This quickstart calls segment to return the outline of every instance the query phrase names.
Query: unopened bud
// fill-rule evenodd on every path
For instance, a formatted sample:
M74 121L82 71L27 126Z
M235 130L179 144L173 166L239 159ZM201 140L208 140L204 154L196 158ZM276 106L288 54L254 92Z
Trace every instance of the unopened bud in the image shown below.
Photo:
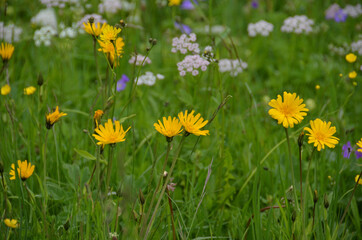
M152 44L153 40L152 38L149 38L149 43Z
M153 46L157 44L157 39L153 39L152 44Z
M144 195L143 194L140 188L139 191L139 198L141 205L144 205L145 201Z
M37 82L38 86L42 86L44 82L44 81L43 77L41 73L39 73L38 77L38 81Z
M95 23L94 22L94 17L90 17L89 19L88 17L88 22L91 24Z
M302 147L303 146L303 142L304 136L305 135L303 131L302 131L299 136L298 139L298 143L299 147Z
M329 206L329 204L328 198L327 194L324 194L324 206L327 210Z
M318 200L318 194L317 190L314 190L313 195L313 201L315 204Z
M4 172L4 168L3 163L4 162L0 161L0 173L2 174Z
M295 222L297 213L296 213L295 209L292 214L292 221Z
M168 172L166 171L164 171L163 176L165 179L168 175Z
M151 50L150 49L148 46L146 49L147 52Z
M126 25L126 22L125 24L124 20L120 20L120 25L123 29Z

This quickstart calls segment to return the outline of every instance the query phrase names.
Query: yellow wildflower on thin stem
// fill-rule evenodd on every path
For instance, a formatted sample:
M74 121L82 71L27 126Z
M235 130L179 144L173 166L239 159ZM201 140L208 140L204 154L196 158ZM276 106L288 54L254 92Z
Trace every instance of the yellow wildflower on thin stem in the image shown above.
M111 66L111 68L118 65L118 61L114 59L122 56L124 44L123 38L119 37L118 37L115 42L111 42L105 41L107 42L101 41L99 41L101 48L98 49L98 51L103 51L106 55L107 59L109 62Z
M83 26L85 31L89 34L95 37L98 37L102 32L105 27L106 27L107 23L103 23L102 27L101 24L102 23L88 23L90 22L84 23L83 21Z
M177 6L181 4L182 0L169 0L169 4L167 5L172 6Z
M353 79L357 77L357 72L355 71L353 71L349 73L348 76L350 79Z
M95 128L98 128L100 121L100 120L104 113L102 110L96 110L94 114L93 120L94 118L94 124Z
M203 127L208 123L208 119L204 121L199 112L195 117L194 114L194 110L190 111L192 112L190 114L186 109L185 113L181 112L178 115L180 122L184 128L186 133L186 136L190 134L193 134L197 136L204 135L202 136L209 135L209 130L199 130Z
M362 185L362 177L361 179L362 174L358 174L360 175L356 175L355 178L355 182L359 184L360 185Z
M347 54L345 57L346 61L350 63L354 63L356 61L357 57L355 54L351 53Z
M11 87L7 84L5 84L5 85L1 87L1 95L5 95L4 96L9 94L11 91Z
M3 61L4 62L5 62L11 59L12 56L15 48L14 47L12 44L6 43L1 43L0 51L0 55Z
M59 113L59 108L60 107L56 106L56 110L53 112L46 115L46 125L47 129L50 129L55 123L59 121L60 118L67 115L66 113L60 112Z
M15 219L9 219L8 218L4 219L5 226L6 225L11 228L18 228L19 226L19 224L17 220Z
M24 181L30 177L33 173L35 168L35 165L31 165L30 161L28 164L27 160L23 161L18 160L18 166L17 170L18 174L22 181ZM16 179L15 168L15 164L11 164L10 177L11 175L10 180L14 180Z
M299 98L296 93L290 94L292 93L283 92L283 99L279 94L277 99L272 99L269 104L272 108L268 112L271 117L278 120L278 124L283 124L283 127L286 128L290 127L293 128L295 123L296 124L301 122L307 114L306 112L309 111L303 103L303 99Z
M166 117L163 117L163 125L162 122L159 120L158 119L158 123L154 123L154 126L156 130L160 133L165 136L167 141L170 142L172 141L173 137L181 133L182 131L182 125L176 117L175 116L172 120L171 117L170 115L166 120Z
M362 152L362 137L361 140L359 140L356 144L359 148L357 150L358 152Z
M107 123L103 124L105 125L98 125L100 126L96 129L95 130L95 134L92 135L96 138L95 139L100 141L96 144L104 146L108 144L114 144L118 142L122 142L125 141L125 136L131 127L130 127L125 131L119 121L115 121L115 129L113 128L113 124L111 119L108 119Z
M304 128L305 131L310 132L305 135L308 135L308 143L313 143L315 148L316 146L318 151L325 148L325 145L330 148L334 148L336 144L338 144L339 140L340 139L332 135L337 132L335 126L331 127L331 122L325 122L318 118L310 121L310 124L311 128L307 127Z
M24 95L31 95L35 93L36 89L36 88L32 86L28 86L30 87L24 88Z
M116 40L117 36L121 31L121 28L114 27L110 25L107 24L103 29L101 34L100 35L100 39L104 42L111 42Z

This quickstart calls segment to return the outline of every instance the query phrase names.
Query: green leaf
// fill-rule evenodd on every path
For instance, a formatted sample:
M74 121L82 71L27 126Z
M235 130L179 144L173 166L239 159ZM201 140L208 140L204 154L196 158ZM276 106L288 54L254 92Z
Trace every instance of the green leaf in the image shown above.
M75 153L76 152L82 157L89 160L96 160L96 157L88 152L87 151L74 148Z

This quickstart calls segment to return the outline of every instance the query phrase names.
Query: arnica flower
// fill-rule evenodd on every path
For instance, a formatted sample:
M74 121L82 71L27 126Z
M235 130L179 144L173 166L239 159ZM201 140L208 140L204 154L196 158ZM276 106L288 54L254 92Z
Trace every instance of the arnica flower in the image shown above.
M28 86L30 87L24 88L24 94L27 95L31 95L35 93L36 89L36 88L32 86Z
M356 175L355 178L355 180L356 184L358 179L358 184L361 185L362 185L362 175L360 178L360 175Z
M303 100L296 95L296 93L291 94L291 93L284 92L283 94L284 102L279 94L277 99L273 99L268 103L272 108L268 112L271 117L278 120L278 124L283 124L283 127L286 128L290 127L293 128L295 123L296 124L301 122L307 114L306 111L310 111L305 106L305 104L302 104Z
M362 153L362 137L361 140L356 143L359 148L358 147L357 151Z
M83 22L84 30L89 34L93 36L98 37L100 35L107 24L105 22L101 27L101 23L100 22L96 23L92 23L92 24L88 22L86 23Z
M102 110L96 110L94 114L94 122L95 128L98 128L98 126L100 122L100 120L104 113Z
M5 95L4 96L9 94L11 91L11 87L7 84L5 84L5 85L1 87L1 95Z
M118 142L122 142L125 141L125 136L131 127L130 127L125 131L124 132L123 128L122 124L121 126L119 121L115 121L115 129L113 128L113 124L111 119L108 119L108 122L103 125L99 125L99 128L95 129L96 134L93 134L94 138L99 141L97 144L102 146L103 147L107 144L114 144Z
M115 56L117 53L117 57L122 57L123 50L124 44L125 46L123 39L120 37L116 39L115 44L114 44L111 42L105 42L99 41L99 43L101 47L99 50L99 51L103 51L106 55L108 60L112 66L117 66L117 61L115 64ZM115 49L116 46L116 51Z
M192 112L188 114L188 112L186 109L185 113L181 112L178 115L180 121L186 132L186 134L193 134L197 136L204 135L202 136L209 135L209 130L199 130L203 127L208 123L208 119L204 121L199 112L195 117L194 114L194 110L192 110Z
M320 85L316 85L315 88L316 90L320 90Z
M35 165L31 165L30 161L28 164L27 160L23 161L18 160L18 166L17 170L18 174L22 181L24 181L30 177L33 173L35 168ZM15 168L15 164L11 164L10 177L11 175L10 180L14 180L16 179Z
M334 148L337 143L338 145L339 139L332 134L336 133L336 129L334 126L330 128L331 122L325 122L318 118L313 121L312 119L310 122L311 128L307 127L304 128L305 131L309 132L309 135L307 132L308 138L308 143L314 143L314 147L317 147L318 152L319 151L325 148L325 145L329 147L330 148Z
M10 60L13 54L14 50L14 46L11 44L6 43L2 43L0 49L0 55L4 62Z
M7 218L3 220L5 221L4 222L8 227L13 228L18 228L19 225L17 220L15 219L11 219L11 220Z
M355 54L351 53L347 54L345 57L346 61L350 63L354 63L356 61L357 57Z
M181 132L182 132L182 125L176 117L175 116L172 120L171 117L170 115L166 120L166 117L163 117L163 125L159 119L158 122L159 123L154 123L154 126L156 130L160 133L165 136L168 142L171 142L173 137L177 135Z
M177 6L181 4L182 0L169 0L169 4L167 5L172 6Z
M116 40L117 38L118 33L122 32L121 31L121 28L117 28L107 24L103 29L102 33L100 35L100 39L104 42L111 42Z
M356 71L353 71L348 74L348 75L350 79L353 79L357 77L357 75Z
M343 145L342 149L343 153L343 157L346 158L348 158L349 159L352 152L352 148L351 143L349 140L345 145Z
M46 125L47 129L49 129L58 121L59 121L60 118L67 115L66 113L60 112L59 111L59 107L57 106L55 111L46 115Z

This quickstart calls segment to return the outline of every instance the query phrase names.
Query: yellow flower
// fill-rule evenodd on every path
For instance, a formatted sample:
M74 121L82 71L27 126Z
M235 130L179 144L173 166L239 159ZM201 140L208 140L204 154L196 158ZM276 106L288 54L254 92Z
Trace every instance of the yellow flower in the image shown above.
M104 42L110 42L116 40L118 33L122 32L120 28L117 28L107 24L103 29L102 34L101 32L100 39Z
M89 22L85 23L83 21L84 29L87 33L96 37L98 37L100 35L107 24L105 22L101 27L101 23L97 22L99 23L94 23L90 24Z
M306 111L310 111L305 106L305 104L302 104L303 100L296 95L296 93L291 94L291 93L284 92L283 94L284 102L279 94L277 99L273 99L268 103L272 108L268 112L271 117L278 120L278 124L283 124L283 127L286 128L290 127L293 128L295 123L296 124L301 122L307 114Z
M62 116L66 116L68 114L61 112L59 112L59 107L57 106L55 111L46 115L46 126L49 130Z
M329 148L334 148L336 144L338 144L339 139L332 134L336 133L336 129L334 126L330 128L331 122L325 122L318 118L313 121L311 120L310 122L311 128L307 127L304 128L304 130L310 132L306 134L310 137L308 137L308 143L314 143L314 147L317 147L318 152L319 151L323 148L324 149L326 144Z
M7 60L11 59L12 56L14 51L14 46L12 44L4 43L1 44L0 53L1 58L2 56L3 61L7 61Z
M360 178L360 175L356 175L355 177L355 181L357 184L357 180L358 180L358 184L361 185L362 185L362 175ZM359 178L359 181L358 179Z
M113 124L111 119L108 119L108 122L103 125L99 125L99 128L95 129L96 134L93 134L94 138L100 142L96 143L103 146L107 144L114 144L118 142L122 142L125 141L125 136L128 131L131 127L130 127L125 131L124 132L123 128L122 124L121 126L119 121L115 121L115 129L113 128Z
M351 71L353 72L350 72L348 76L349 76L350 79L353 79L357 77L357 75L356 71Z
M24 88L24 94L26 95L30 95L34 94L34 93L36 90L36 88L32 86L28 86L30 87Z
M35 165L31 165L30 161L28 164L27 160L26 160L22 162L19 159L18 161L18 166L17 171L20 178L24 181L32 175L34 171L35 167ZM15 168L15 164L11 164L11 169L9 174L11 175L10 180L14 180L16 179Z
M321 89L320 88L320 85L316 85L315 88L317 90Z
M5 85L1 87L1 95L8 95L10 92L11 91L11 87L7 84L5 84Z
M347 62L352 63L356 61L357 57L355 54L351 53L347 54L345 57L346 61L349 61Z
M122 57L123 50L124 44L125 46L123 39L120 37L116 39L115 44L115 45L111 42L105 42L99 41L99 43L101 47L99 50L99 51L103 51L106 55L111 65L113 66L115 58L116 53L117 55L117 57ZM117 61L115 65L116 67L117 65ZM116 49L114 48L115 46L116 48Z
M195 117L194 114L194 110L192 110L192 112L188 114L188 112L186 109L185 113L181 112L178 115L179 119L185 130L187 134L193 134L197 136L204 135L202 136L209 135L209 130L199 130L203 127L208 123L208 119L204 121L199 112Z
M167 141L171 141L173 137L177 135L181 132L182 132L182 125L176 117L175 116L172 120L171 117L170 115L167 120L166 117L163 117L163 125L159 119L158 122L159 123L154 123L154 126L156 130L167 138Z
M94 120L95 128L98 128L98 126L100 122L100 120L102 116L104 113L102 110L96 110L94 116Z
M5 221L4 222L8 227L13 228L17 228L19 225L17 220L15 219L11 219L11 220L7 218L3 220Z
M181 4L182 0L169 0L169 6L177 6Z
M361 140L356 143L359 148L357 150L358 152L362 152L362 137Z

